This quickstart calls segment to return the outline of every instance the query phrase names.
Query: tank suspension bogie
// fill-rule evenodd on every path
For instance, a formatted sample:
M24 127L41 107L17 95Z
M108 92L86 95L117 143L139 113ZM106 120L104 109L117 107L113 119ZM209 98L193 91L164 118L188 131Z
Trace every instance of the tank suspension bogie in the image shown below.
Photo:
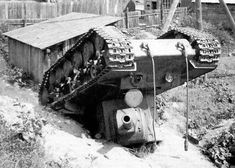
M67 52L64 57L60 59L45 73L41 88L40 89L40 99L43 104L47 102L50 104L59 98L68 95L73 92L80 87L84 88L83 85L90 85L87 83L96 84L91 80L97 80L96 78L106 71L108 71L104 69L115 68L125 68L125 66L129 68L133 67L133 55L131 52L129 42L124 38L124 36L117 28L110 26L110 27L95 29L90 30L87 34L83 35L74 47ZM48 95L48 97L52 97L49 102L47 100L43 101L42 98L45 99L46 96L41 96L44 90L47 90L44 95ZM55 92L58 92L57 96L54 99ZM113 32L112 34L106 33L110 31ZM115 60L110 57L117 58ZM129 48L126 49L127 45Z
M83 66L85 67L89 66L89 65L91 58L93 58L95 54L94 50L94 46L92 42L88 41L87 42L86 41L82 47L82 52L83 62Z
M78 70L82 65L82 60L83 62L82 57L81 51L75 51L75 52L72 56L71 61L72 59L72 64L73 68Z

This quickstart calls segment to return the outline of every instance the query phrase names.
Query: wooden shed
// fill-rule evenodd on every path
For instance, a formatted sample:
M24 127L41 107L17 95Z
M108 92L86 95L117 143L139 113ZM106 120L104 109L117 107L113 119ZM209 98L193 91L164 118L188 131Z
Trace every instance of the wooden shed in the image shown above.
M109 16L102 16L93 14L76 13L72 13L42 22L29 26L11 31L3 34L8 37L9 57L10 63L14 65L23 69L23 71L29 73L33 78L37 82L41 82L44 72L59 58L69 49L75 44L79 37L81 35L87 32L91 28L113 24L119 20L120 18Z

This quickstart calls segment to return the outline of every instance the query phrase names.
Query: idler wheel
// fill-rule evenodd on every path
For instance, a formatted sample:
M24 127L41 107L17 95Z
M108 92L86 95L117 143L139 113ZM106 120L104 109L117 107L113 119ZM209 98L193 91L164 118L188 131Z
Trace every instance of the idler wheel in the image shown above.
M54 72L50 74L49 80L49 84L52 85L56 82L55 72L54 74Z
M76 51L78 52L75 52L72 58L72 63L74 66L74 68L79 69L82 65L82 55L80 51Z
M82 53L83 57L83 61L85 68L88 64L88 60L93 56L94 56L94 44L93 46L92 42L88 41L83 45L83 52Z
M92 79L96 78L97 74L98 76L99 71L98 67L96 66L98 65L92 65L90 68L90 75Z
M96 35L94 38L95 50L97 51L101 51L103 49L104 43L104 39L97 34Z
M63 69L59 68L56 70L56 72L55 77L57 82L60 82L62 78L63 76L64 78Z
M67 78L72 70L72 65L70 61L66 61L63 66L63 70L65 78L66 76Z

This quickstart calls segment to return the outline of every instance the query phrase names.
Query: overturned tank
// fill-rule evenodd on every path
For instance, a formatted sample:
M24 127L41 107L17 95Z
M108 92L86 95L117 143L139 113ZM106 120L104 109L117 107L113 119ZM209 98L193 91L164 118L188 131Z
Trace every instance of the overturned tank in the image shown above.
M218 63L221 50L220 44L212 35L189 28L173 28L169 31L158 38L153 40L136 40L130 39L118 29L112 25L104 27L92 29L81 37L74 47L72 48L52 66L45 72L39 93L39 99L42 105L48 105L56 110L67 107L68 104L75 104L87 107L95 106L96 110L94 112L98 123L96 131L105 138L126 146L133 144L140 143L153 142L155 133L152 126L156 115L153 112L153 89L158 94L183 84L187 79L187 70L191 80L215 69ZM188 70L186 67L186 62L188 65Z

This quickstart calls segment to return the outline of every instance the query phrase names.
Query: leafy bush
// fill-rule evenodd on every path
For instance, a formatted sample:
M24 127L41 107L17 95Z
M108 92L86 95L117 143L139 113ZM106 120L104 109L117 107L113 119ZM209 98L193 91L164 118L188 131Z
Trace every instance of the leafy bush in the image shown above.
M226 168L229 167L229 163L232 156L232 154L230 150L230 147L235 144L235 138L233 134L229 131L223 131L219 137L215 137L210 140L210 142L206 143L204 146L204 148L203 153L209 156L210 159L215 163L217 167L222 167Z
M30 76L26 73L24 73L22 69L15 67L12 66L12 68L8 68L5 73L7 75L8 79L7 79L11 84L18 83L18 84L20 87L24 87L27 86L27 80L31 79L30 78Z
M8 25L4 23L3 23L1 24L0 25L0 55L2 55L4 59L8 62L9 61L8 52L7 39L4 35L3 37L3 33L8 31Z
M4 72L6 80L11 84L16 84L20 87L30 88L35 91L38 91L39 87L39 85L33 81L33 80L32 76L25 72L23 72L23 70L19 68L15 67L11 65L8 65L8 67Z
M43 149L36 137L40 134L42 126L40 120L27 117L27 114L22 114L23 126L17 126L18 130L11 128L7 122L6 124L6 122L2 116L0 116L0 167L13 168L17 167L18 168L31 168L41 167L44 163L43 164L44 154ZM30 139L25 138L27 137L26 135L31 133L29 132L33 131L34 136L33 137L32 135Z

